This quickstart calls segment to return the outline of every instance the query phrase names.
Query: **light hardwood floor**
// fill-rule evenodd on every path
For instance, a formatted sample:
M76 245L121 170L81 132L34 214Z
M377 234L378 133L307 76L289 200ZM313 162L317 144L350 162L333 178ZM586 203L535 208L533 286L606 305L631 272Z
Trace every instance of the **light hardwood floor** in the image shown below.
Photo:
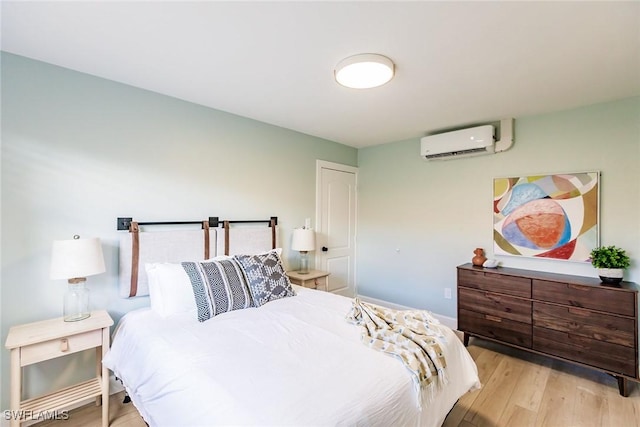
M634 382L630 383L630 397L619 396L616 380L609 375L492 343L472 338L468 349L477 364L483 387L462 397L449 414L443 427L482 427L486 426L525 427L627 427L640 426L640 387ZM110 398L110 412L111 426L124 427L144 427L145 425L132 403L122 404L123 394L119 393ZM100 407L89 405L70 412L70 420L39 423L37 427L100 427Z
M483 387L462 397L449 414L443 427L482 427L487 426L530 427L627 427L640 426L640 390L637 383L631 381L629 397L619 396L617 381L610 375L482 340L471 338L468 349L476 362Z

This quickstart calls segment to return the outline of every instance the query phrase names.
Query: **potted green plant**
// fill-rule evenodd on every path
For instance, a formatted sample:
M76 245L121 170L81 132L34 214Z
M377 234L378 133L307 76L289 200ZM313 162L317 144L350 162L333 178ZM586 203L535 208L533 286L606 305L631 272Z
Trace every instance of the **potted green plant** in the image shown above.
M614 246L602 246L593 249L590 254L591 259L591 263L596 270L603 284L616 284L621 282L623 278L624 270L630 266L630 259L625 250Z

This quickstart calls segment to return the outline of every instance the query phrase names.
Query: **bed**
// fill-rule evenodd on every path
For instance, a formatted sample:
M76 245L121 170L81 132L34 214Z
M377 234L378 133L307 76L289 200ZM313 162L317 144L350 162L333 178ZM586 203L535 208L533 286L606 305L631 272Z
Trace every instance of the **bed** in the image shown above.
M475 363L453 331L433 320L438 345L446 362L446 382L425 393L416 382L409 369L397 358L363 345L363 327L345 319L358 300L290 284L283 273L278 250L270 250L263 253L231 257L223 255L205 261L145 263L152 306L126 313L117 325L111 347L103 362L122 382L133 403L150 426L276 425L315 426L440 426L455 403L463 394L480 386ZM255 293L255 280L270 280L275 277L283 286L266 298ZM226 304L216 295L220 286L226 286ZM265 262L254 270L244 265L257 259ZM209 296L197 295L198 285L203 285ZM248 286L249 292L241 296L237 286ZM235 281L239 277L248 283L238 285ZM213 278L220 273L224 280Z

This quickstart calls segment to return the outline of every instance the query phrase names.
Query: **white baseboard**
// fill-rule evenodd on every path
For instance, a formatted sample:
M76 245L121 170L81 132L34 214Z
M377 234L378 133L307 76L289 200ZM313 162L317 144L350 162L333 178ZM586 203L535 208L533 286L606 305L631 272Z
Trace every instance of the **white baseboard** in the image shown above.
M413 310L417 308L405 306L382 300L370 297L363 295L357 295L363 301L378 305L389 308L397 310L405 310L409 309ZM431 312L431 314L443 324L454 330L458 329L457 328L457 319L452 317L446 316Z

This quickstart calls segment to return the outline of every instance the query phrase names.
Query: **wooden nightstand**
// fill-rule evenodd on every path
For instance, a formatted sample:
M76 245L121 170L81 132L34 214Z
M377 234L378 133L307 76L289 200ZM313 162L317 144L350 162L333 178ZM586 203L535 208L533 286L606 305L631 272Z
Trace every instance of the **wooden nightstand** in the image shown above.
M328 290L327 285L327 277L330 273L324 271L316 270L310 270L308 274L302 274L298 271L290 271L286 273L292 283L305 287L315 289L326 291Z
M11 427L18 426L23 422L32 419L41 419L63 409L91 398L96 398L96 404L102 403L102 427L109 426L109 377L107 368L103 367L101 362L109 347L109 327L113 324L113 320L105 310L92 311L90 318L75 322L64 322L63 317L11 327L5 345L11 352L11 389L10 393L11 415ZM36 363L71 354L92 348L96 348L96 378L39 397L22 400L22 367Z

